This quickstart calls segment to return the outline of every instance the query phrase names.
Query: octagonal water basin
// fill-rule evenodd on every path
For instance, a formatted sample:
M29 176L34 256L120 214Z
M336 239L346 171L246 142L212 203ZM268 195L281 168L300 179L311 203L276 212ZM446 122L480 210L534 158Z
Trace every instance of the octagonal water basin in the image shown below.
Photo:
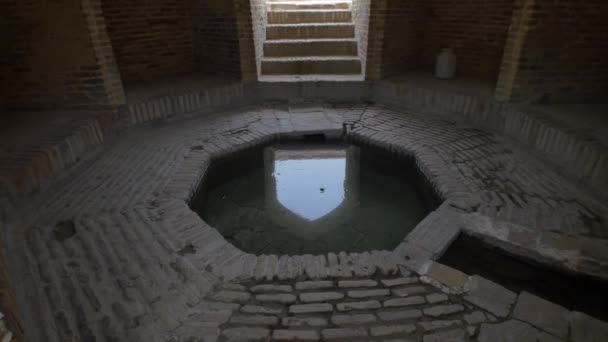
M438 206L439 200L420 171L416 167L414 158L395 155L380 148L335 141L310 142L302 141L280 141L215 159L207 170L201 186L190 205L207 223L218 230L225 238L243 251L255 254L279 254L283 255L322 254L330 252L353 252L394 249L403 239L427 214Z

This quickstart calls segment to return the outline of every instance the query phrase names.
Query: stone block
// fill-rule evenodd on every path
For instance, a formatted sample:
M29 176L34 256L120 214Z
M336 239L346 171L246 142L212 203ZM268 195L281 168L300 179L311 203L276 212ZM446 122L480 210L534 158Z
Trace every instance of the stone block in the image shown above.
M481 325L480 332L478 338L478 342L536 342L539 334L539 331L530 325L516 320L511 320L498 324L491 324L485 323Z
M463 299L499 317L503 318L507 316L510 312L512 304L515 302L517 295L513 292L497 284L476 275L471 277L469 281L469 292Z
M416 283L419 281L418 277L401 277L403 278L389 279L382 279L381 282L384 286L391 287L404 285L408 285Z
M372 336L377 337L382 336L386 336L398 334L410 334L416 330L415 326L411 324L404 324L402 325L387 325L372 327L370 330Z
M271 293L276 292L285 293L289 293L293 291L293 289L291 285L281 285L267 284L263 284L261 285L257 285L252 287L251 290L253 293Z
M301 301L305 303L316 302L322 302L341 299L344 298L344 294L337 292L319 292L317 293L303 293L299 295Z
M293 305L289 307L289 312L295 314L313 313L330 312L334 310L331 304L323 303L317 304L307 304Z
M225 329L222 333L222 337L229 341L263 341L267 340L270 336L270 330L262 328L231 328Z
M308 317L286 317L282 318L281 325L289 327L297 327L308 326L315 327L324 326L328 325L328 320L323 317L312 317L306 316Z
M413 287L393 288L392 291L393 295L401 297L404 297L413 295L418 294L422 294L427 292L426 288L422 286L411 286Z
M263 294L259 295L256 295L256 300L260 301L261 302L270 302L286 304L290 304L295 302L296 300L296 296L292 294Z
M462 305L458 304L454 304L452 305L440 305L427 308L424 309L423 312L425 315L433 317L437 317L457 313L464 311L464 307Z
M308 281L296 282L295 286L296 290L307 290L318 289L329 288L333 287L333 282L331 281L319 280L321 281Z
M368 279L366 280L342 280L338 282L338 286L341 288L350 288L369 287L374 287L378 285L378 283L374 280Z
M420 274L428 277L433 279L450 288L463 289L469 277L465 273L445 265L439 263L437 262L431 261L423 267Z
M569 311L558 305L526 292L522 292L519 297L514 310L513 315L515 318L533 325L560 338L567 338L568 332Z
M366 337L368 332L363 328L335 328L331 329L324 329L321 333L324 340L333 340L342 339L355 338Z
M370 314L334 314L331 318L331 323L338 325L354 325L371 323L376 321L376 317L374 315Z
M379 318L385 321L406 320L410 319L414 319L422 317L422 311L413 309L415 310L388 311L381 311L377 313Z
M571 337L572 341L583 342L597 342L608 341L608 323L599 320L580 312L572 311L569 317L570 323Z
M336 308L340 311L363 310L371 310L381 308L382 306L379 301L375 300L371 300L373 301L368 301L348 302L336 304Z
M246 292L232 291L217 291L212 297L213 300L221 302L236 303L242 303L246 302L251 298L251 294Z
M415 297L397 298L389 299L385 301L384 302L384 307L396 307L409 306L423 304L426 302L424 298L425 297L417 296L413 296Z
M314 330L290 330L280 329L278 330L274 330L272 336L272 340L281 341L315 341L319 340L319 333Z
M352 298L358 298L377 297L387 296L390 294L390 290L386 289L374 289L372 290L356 290L348 291L348 296Z
M465 342L466 340L465 335L465 331L462 329L455 329L453 330L438 332L423 336L423 342Z

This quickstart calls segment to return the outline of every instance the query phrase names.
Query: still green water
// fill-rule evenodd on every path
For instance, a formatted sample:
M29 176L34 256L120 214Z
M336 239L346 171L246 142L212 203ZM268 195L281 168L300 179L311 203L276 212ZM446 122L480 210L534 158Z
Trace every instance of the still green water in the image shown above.
M396 158L383 151L341 143L311 143L293 142L275 144L248 152L224 161L215 162L205 178L205 187L193 207L206 222L216 229L233 244L244 251L255 254L286 254L291 255L387 250L395 248L403 239L436 205L436 200L417 172L412 161Z

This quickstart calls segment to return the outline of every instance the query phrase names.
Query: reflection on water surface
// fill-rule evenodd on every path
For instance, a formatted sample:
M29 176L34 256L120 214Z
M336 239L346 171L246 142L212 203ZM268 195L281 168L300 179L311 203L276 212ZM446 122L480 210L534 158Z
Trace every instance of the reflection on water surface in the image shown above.
M382 151L340 143L313 143L293 142L289 143L278 143L214 164L206 177L206 190L192 206L205 221L218 230L233 244L245 251L257 254L319 254L344 251L387 250L396 247L407 234L428 212L433 203L425 203L423 194L429 190L422 184L412 162L396 158Z

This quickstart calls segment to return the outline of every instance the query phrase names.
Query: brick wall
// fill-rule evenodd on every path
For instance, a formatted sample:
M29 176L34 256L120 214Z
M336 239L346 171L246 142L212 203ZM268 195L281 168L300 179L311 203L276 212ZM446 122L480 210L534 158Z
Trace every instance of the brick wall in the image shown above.
M358 41L358 55L361 59L363 75L366 75L367 53L369 30L369 20L371 0L353 0L352 6L353 18L356 29L356 37Z
M418 67L418 58L422 44L422 35L427 13L424 0L376 0L371 2L369 21L367 56L367 79L380 79Z
M190 0L103 0L103 10L107 24L107 30L111 40L116 60L124 82L135 82L192 72L194 64L193 49L193 38L192 9Z
M496 98L503 101L553 103L566 103L605 102L605 97L608 87L608 2L604 0L571 1L529 0L517 0L516 5L501 67L501 72L496 91Z
M428 18L426 24L420 57L420 65L428 70L433 70L436 54L444 47L452 47L457 55L457 74L494 81L497 79L502 58L504 45L511 20L514 5L512 0L469 0L465 1L443 0L433 0L427 2L428 10Z
M256 53L254 40L254 36L252 16L252 4L251 0L234 0L237 23L237 28L239 45L239 49L241 76L241 80L246 81L250 81L257 80ZM254 2L256 6L260 6L260 2L256 0Z
M382 74L385 77L401 73L405 71L417 68L423 36L424 25L427 20L427 10L425 6L426 0L388 0L388 4L383 45Z
M266 34L267 12L266 4L266 0L250 0L251 10L252 24L254 43L255 47L256 65L256 74L259 76L261 73L261 59L263 56L263 44L265 40Z
M196 2L194 10L194 47L196 63L196 68L204 73L221 74L239 76L241 72L240 64L239 45L239 37L235 4L233 0L200 0Z
M105 33L104 19L101 15L99 0L59 0L49 1L4 1L0 6L0 28L3 48L0 54L0 80L3 106L9 108L75 107L107 106L124 102L124 97L113 61L110 44Z
M366 74L366 79L373 80L378 80L382 78L382 67L383 43L384 39L386 18L387 14L388 0L375 0L371 2L369 12L369 21L367 49Z

